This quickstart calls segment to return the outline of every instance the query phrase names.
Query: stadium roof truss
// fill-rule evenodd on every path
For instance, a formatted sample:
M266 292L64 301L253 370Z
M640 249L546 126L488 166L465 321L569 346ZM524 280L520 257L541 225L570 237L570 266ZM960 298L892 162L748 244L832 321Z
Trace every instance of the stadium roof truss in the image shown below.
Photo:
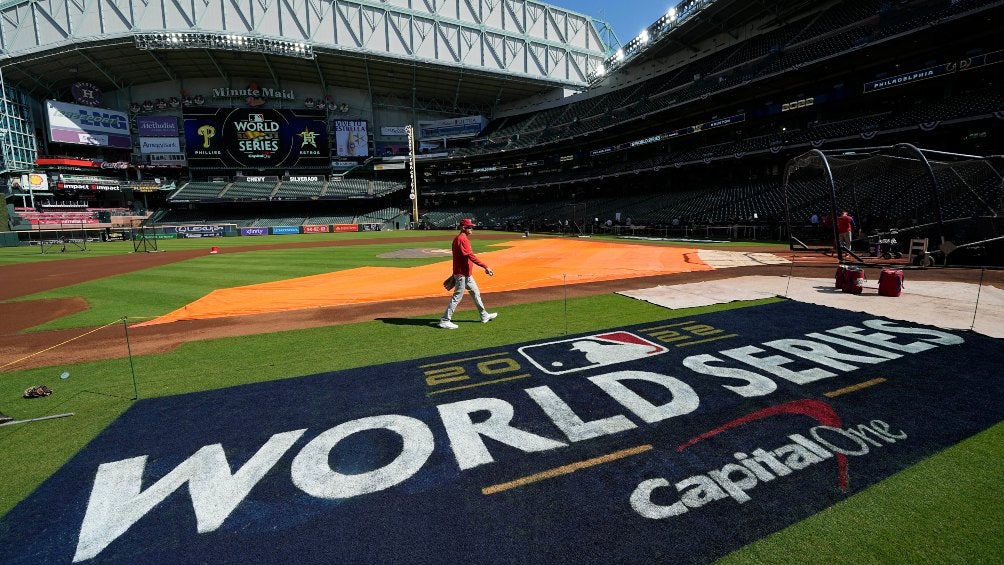
M96 3L71 0L10 0L0 3L0 64L9 82L35 95L53 96L84 79L110 91L161 81L207 78L253 77L369 90L373 95L398 94L410 87L414 99L463 102L479 105L517 100L558 87L584 90L590 73L609 51L591 17L538 2L523 0L252 0L248 2L205 0L178 3L171 0L104 0Z

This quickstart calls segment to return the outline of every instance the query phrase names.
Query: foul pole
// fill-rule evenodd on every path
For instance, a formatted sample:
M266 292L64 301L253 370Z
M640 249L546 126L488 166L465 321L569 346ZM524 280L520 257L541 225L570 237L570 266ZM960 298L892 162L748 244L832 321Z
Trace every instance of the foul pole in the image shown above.
M415 144L414 129L410 124L404 127L408 136L410 176L411 186L410 196L412 207L412 222L414 229L418 229L419 218L418 215L418 179L416 169L416 159Z

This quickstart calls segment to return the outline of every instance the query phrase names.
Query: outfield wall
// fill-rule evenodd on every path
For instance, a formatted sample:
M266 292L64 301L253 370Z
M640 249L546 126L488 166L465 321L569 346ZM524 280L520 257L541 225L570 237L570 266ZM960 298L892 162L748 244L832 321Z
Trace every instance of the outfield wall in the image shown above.
M297 225L262 227L239 227L235 224L193 224L164 225L152 227L133 227L113 226L95 227L91 224L79 224L55 226L46 226L40 229L0 233L0 247L11 247L37 245L50 245L68 243L97 243L101 242L148 239L175 239L221 237L252 237L274 235L287 235L384 231L386 223L373 223Z

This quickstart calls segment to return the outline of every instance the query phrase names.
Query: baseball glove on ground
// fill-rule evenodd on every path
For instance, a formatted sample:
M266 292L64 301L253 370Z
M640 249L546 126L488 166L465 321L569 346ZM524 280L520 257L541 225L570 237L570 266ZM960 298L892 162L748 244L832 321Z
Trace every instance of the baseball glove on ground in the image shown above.
M48 387L44 385L38 385L36 386L32 386L25 390L24 394L24 398L36 398L48 396L52 394L52 390Z

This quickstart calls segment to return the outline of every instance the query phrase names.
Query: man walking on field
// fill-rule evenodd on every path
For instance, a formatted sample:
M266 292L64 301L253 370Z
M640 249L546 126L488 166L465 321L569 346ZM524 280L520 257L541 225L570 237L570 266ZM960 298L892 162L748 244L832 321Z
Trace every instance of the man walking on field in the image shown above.
M837 223L839 244L850 251L852 243L854 223L853 219L845 209L837 219Z
M483 268L487 276L493 276L493 271L479 259L473 252L470 244L469 237L475 225L470 218L464 218L459 225L460 233L455 237L452 243L453 271L453 295L438 325L445 329L455 329L459 327L452 320L453 315L463 296L465 289L469 291L481 318L482 323L487 323L496 317L498 313L489 313L483 304L478 287L472 275L472 264Z

